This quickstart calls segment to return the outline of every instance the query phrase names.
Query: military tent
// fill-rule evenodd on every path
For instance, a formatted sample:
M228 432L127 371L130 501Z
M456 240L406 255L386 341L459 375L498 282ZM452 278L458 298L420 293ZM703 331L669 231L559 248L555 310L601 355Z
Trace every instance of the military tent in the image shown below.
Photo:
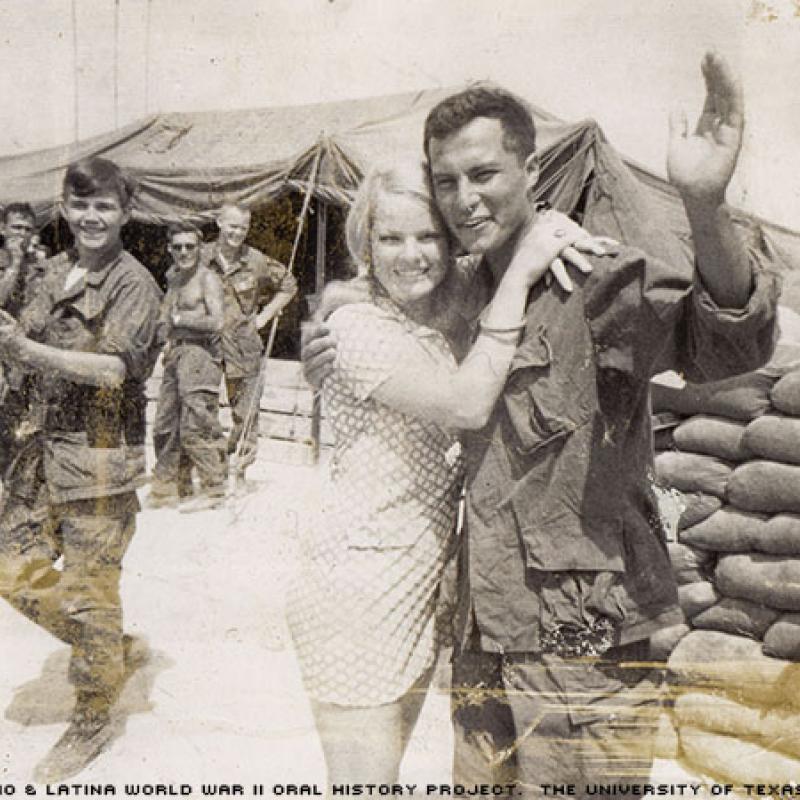
M399 153L421 154L422 124L429 109L453 90L448 88L330 103L236 111L157 114L113 132L70 145L0 159L0 204L21 199L29 200L44 219L54 216L64 169L73 160L91 154L107 156L129 169L141 182L133 213L141 222L162 223L181 214L208 221L222 202L233 201L254 207L288 192L312 189L318 201L345 205L367 167ZM531 104L538 130L542 172L537 194L557 208L579 215L594 232L609 234L671 260L677 268L689 269L691 256L687 222L676 192L659 176L616 153L595 121L566 123ZM779 270L800 264L800 234L758 219L767 243L773 247ZM755 219L742 214L744 223Z

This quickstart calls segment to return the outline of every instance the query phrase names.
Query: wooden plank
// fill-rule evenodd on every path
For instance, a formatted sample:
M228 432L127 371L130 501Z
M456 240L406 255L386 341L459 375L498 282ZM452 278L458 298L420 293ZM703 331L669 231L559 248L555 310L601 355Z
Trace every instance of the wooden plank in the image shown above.
M259 435L265 437L311 443L312 420L310 416L288 415L262 411L259 418ZM328 423L323 423L320 430L320 441L324 444L333 445L333 435Z
M265 371L265 380L268 385L279 386L304 388L311 389L303 376L301 362L291 360L275 359L269 358Z
M272 411L286 413L299 413L306 416L310 415L313 403L313 392L308 388L301 388L266 385L262 394L260 406L262 411Z

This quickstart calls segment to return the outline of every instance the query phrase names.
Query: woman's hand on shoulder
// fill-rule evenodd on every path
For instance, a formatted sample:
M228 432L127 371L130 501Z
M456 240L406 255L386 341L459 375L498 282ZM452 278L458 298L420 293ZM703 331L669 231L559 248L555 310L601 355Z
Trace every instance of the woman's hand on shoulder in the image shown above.
M507 274L523 283L528 288L533 287L549 270L564 291L571 292L574 287L567 271L567 263L586 275L592 272L592 266L584 254L599 256L614 254L620 245L612 238L594 236L567 216L554 210L548 210L537 215L531 228L522 239L513 258Z
M338 309L352 304L369 302L371 297L371 289L369 281L362 277L357 277L347 281L335 280L328 283L323 290L319 306L313 315L317 320L326 320Z
M335 337L329 326L323 322L312 321L301 323L301 359L304 377L309 384L316 390L320 389L324 381L332 372L337 353L337 345Z
M325 286L319 304L312 319L301 324L301 359L304 377L314 389L319 390L325 380L332 372L337 356L337 341L333 326L328 323L329 318L341 309L354 304L368 302L370 295L370 286L365 278L355 278L348 281L332 281Z

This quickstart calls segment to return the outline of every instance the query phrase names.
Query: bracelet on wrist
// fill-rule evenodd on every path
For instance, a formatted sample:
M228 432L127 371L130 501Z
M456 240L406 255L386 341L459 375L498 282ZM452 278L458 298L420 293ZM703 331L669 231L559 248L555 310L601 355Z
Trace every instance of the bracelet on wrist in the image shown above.
M479 326L481 331L492 334L517 333L521 332L526 326L527 323L524 319L517 324L512 326L496 327L498 326L489 326L485 324L483 320L479 320Z
M497 331L491 328L487 329L481 326L480 331L481 335L486 335L501 344L510 345L516 347L520 338L521 329L510 331L501 330Z

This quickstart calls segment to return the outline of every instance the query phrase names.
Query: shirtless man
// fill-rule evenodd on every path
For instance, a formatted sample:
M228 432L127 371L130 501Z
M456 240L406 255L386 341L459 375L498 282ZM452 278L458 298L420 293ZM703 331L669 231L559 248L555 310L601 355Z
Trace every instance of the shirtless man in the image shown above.
M225 442L218 417L219 391L222 375L221 334L223 323L223 293L221 281L213 271L200 264L201 233L193 224L182 222L169 227L169 249L174 265L168 275L169 285L162 309L162 323L167 329L163 376L154 426L154 443L157 459L150 498L151 507L175 503L179 496L182 455L197 471L203 489L199 496L183 504L181 511L196 511L217 506L224 500L226 472Z

